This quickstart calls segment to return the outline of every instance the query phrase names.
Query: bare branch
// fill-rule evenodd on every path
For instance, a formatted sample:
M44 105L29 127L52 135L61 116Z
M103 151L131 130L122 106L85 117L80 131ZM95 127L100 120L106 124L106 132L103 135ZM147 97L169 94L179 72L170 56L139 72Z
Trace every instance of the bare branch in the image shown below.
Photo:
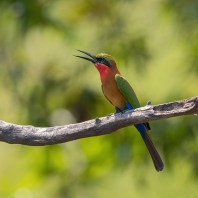
M111 133L121 128L131 125L157 120L173 117L184 115L198 114L198 97L194 97L179 101L168 103L152 106L153 105L148 105L144 107L136 109L133 111L128 111L124 113L112 114L105 117L98 118L80 123L67 125L63 126L47 127L45 128L43 127L25 126L13 124L2 121L0 121L0 141L5 142L12 144L21 144L34 146L56 144L93 136L97 136Z

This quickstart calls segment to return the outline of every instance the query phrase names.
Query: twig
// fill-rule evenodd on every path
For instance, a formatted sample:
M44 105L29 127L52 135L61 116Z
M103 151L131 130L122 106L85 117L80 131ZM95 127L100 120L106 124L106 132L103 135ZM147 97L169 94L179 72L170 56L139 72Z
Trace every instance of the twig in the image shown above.
M21 144L25 145L38 146L55 144L62 143L82 138L107 134L114 132L119 129L131 125L157 120L173 117L184 115L198 114L198 97L194 97L183 100L169 103L155 105L149 105L136 109L133 111L128 111L124 113L112 114L105 117L98 118L87 121L81 123L65 125L65 126L44 127L24 126L0 121L0 141L5 142L12 144Z

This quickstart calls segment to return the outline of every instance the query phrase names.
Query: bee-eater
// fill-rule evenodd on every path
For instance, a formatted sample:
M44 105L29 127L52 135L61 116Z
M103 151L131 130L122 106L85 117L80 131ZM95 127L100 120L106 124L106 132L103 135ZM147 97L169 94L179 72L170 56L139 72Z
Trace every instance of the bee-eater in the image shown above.
M140 106L139 102L135 93L130 85L123 76L122 76L117 68L116 63L113 57L107 54L101 53L95 56L87 52L81 50L77 50L89 56L91 58L80 56L75 56L86 60L87 60L93 63L99 72L102 85L102 90L105 96L110 103L116 108L116 112L123 112L127 110L132 110L136 108L139 108ZM163 162L154 145L149 135L148 130L150 130L150 128L149 123L140 123L142 124L138 124L134 125L141 135L141 136L145 143L153 161L155 167L157 171L162 171L164 166Z

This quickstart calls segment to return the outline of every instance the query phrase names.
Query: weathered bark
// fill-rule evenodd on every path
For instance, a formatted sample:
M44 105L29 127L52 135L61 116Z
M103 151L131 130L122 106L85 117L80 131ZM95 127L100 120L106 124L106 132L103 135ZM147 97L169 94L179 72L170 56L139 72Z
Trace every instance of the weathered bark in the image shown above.
M55 144L62 143L82 138L107 134L114 132L119 129L131 125L157 120L173 117L184 115L198 114L198 97L193 97L188 99L163 104L155 105L154 106L150 105L136 109L133 111L127 111L124 113L112 114L105 117L97 118L87 121L81 123L65 125L65 126L44 127L24 126L0 121L0 141L5 142L12 144L21 144L26 145L37 146Z

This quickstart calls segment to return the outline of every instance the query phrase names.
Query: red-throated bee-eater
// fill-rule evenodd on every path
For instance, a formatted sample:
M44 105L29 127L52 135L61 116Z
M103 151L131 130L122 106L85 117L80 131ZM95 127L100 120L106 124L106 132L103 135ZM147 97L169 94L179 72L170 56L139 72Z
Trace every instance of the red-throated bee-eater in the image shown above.
M86 60L87 60L93 63L99 72L102 85L102 90L105 96L116 109L116 112L122 112L127 110L131 110L140 107L140 104L134 91L130 85L123 76L122 76L117 68L116 63L113 57L107 54L102 53L95 56L87 52L81 50L77 50L89 56L91 58L80 56L75 56ZM157 171L162 171L164 166L163 162L154 145L149 135L148 130L150 130L150 127L148 123L140 123L142 124L138 124L134 125L141 135L141 136L145 143L153 161L155 167Z

